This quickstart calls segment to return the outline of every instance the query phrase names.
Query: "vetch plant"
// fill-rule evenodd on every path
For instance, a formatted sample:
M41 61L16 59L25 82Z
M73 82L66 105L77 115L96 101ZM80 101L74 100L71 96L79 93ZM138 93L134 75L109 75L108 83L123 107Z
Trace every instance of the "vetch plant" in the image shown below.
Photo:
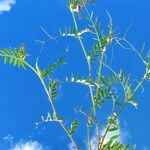
M34 74L36 74L40 81L48 97L49 103L51 104L52 114L48 112L46 116L41 116L41 121L36 123L37 128L42 122L57 122L62 128L70 140L75 150L80 150L80 147L74 138L78 134L75 134L77 130L80 125L80 120L75 119L71 124L70 122L70 127L65 123L65 119L61 116L59 114L55 106L55 99L58 95L58 87L65 82L68 83L68 82L77 83L87 86L89 90L90 96L91 105L89 105L90 111L89 111L83 106L74 110L78 113L81 113L88 121L83 123L85 123L87 128L87 140L88 150L119 150L136 149L135 145L123 143L119 140L120 134L119 118L124 109L127 109L127 106L131 104L136 108L138 107L137 99L137 92L142 85L145 81L150 79L150 50L146 56L142 56L142 54L136 50L132 44L127 40L125 36L118 38L114 33L112 19L109 13L107 12L110 22L109 20L108 28L109 32L105 35L99 22L98 17L95 17L93 11L91 13L87 8L88 4L95 1L89 0L70 0L68 4L69 9L72 16L73 24L71 27L67 27L65 31L60 30L60 37L65 37L77 39L79 43L83 54L84 54L85 58L88 68L88 76L82 77L73 76L69 77L66 77L65 81L62 82L58 80L51 77L51 73L55 71L60 66L65 64L65 57L60 57L56 63L50 64L48 68L44 69L40 68L38 57L35 65L31 65L26 59L29 55L26 50L25 45L22 44L18 49L9 48L1 49L0 52L0 58L4 58L4 64L11 64L20 68L28 69L32 70ZM107 51L112 44L112 43L116 43L124 49L128 49L136 53L139 58L143 63L145 67L145 72L139 81L135 84L130 77L130 75L128 75L120 68L119 72L116 71L110 66L106 63L105 58L107 54ZM107 120L105 124L101 124L102 121L99 118L100 112L106 104L108 100L112 105L112 109ZM86 48L84 41L83 35L86 36L90 36L90 37L94 44L90 50ZM87 26L81 28L78 23L77 17L80 17L88 22ZM95 140L93 144L92 137L93 129L97 130L96 131ZM121 85L123 92L121 94L117 91L118 85ZM116 134L113 134L106 142L107 135L112 132ZM107 69L110 73L103 72L103 69ZM97 67L96 69L92 66L97 63ZM121 43L126 42L126 47ZM60 40L56 38L53 39Z

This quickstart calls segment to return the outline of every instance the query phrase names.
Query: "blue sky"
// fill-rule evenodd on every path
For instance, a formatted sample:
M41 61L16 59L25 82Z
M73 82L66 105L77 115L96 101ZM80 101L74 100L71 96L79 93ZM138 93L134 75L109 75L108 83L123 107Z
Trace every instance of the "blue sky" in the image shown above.
M26 46L27 52L32 56L28 59L31 64L35 64L36 57L40 57L40 66L47 66L48 63L55 62L59 56L63 54L67 46L69 47L69 53L66 58L67 64L61 67L55 75L57 77L61 80L72 73L77 74L82 76L86 75L86 71L87 67L84 61L84 56L81 52L77 42L71 39L62 39L57 43L51 41L46 44L41 53L41 45L35 40L47 40L48 37L43 32L40 27L42 27L48 31L51 35L56 36L59 34L58 29L72 24L71 16L67 7L66 6L66 1L58 0L53 1L47 0L42 1L38 0L0 0L0 48L11 47L17 47L23 42ZM26 70L15 68L9 65L3 65L1 60L0 67L0 150L56 150L64 150L68 149L70 141L66 137L58 124L43 124L36 129L34 123L40 120L40 116L46 114L50 108L46 95L38 79L30 70ZM113 0L97 0L97 4L90 7L99 18L103 28L106 30L106 26L109 20L106 11L107 9L112 16L115 32L121 35L125 33L128 27L131 26L127 36L128 40L139 50L145 42L145 52L149 50L150 46L150 15L149 17L150 9L149 10L150 0L141 1L143 0ZM149 126L150 126L149 92L150 86L147 81L143 86L144 88L144 93L137 98L139 105L138 109L134 109L131 105L124 111L120 119L122 132L125 141L137 144L137 150L150 150L149 136L150 132ZM78 85L64 84L61 88L60 93L56 100L56 104L59 111L70 121L71 117L75 118L74 110L73 108L82 105L88 105L88 100L84 100L87 92L86 88ZM136 55L117 46L112 50L114 54L112 63L115 69L123 68L126 72L132 74L133 79L139 79L142 75L144 68L143 64L137 59ZM84 126L81 125L79 131L83 131L76 139L84 150L86 137L84 133ZM103 112L100 117L104 118ZM82 19L81 20L81 24L83 24ZM89 45L90 41L86 44Z

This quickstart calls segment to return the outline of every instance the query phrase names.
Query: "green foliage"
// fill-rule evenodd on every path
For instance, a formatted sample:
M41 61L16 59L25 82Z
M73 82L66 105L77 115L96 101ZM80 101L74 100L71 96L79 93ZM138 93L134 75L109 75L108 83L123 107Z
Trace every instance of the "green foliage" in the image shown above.
M97 88L96 89L96 93L94 97L95 103L96 101L96 106L100 107L98 108L103 108L103 104L105 104L105 101L108 100L114 100L115 98L115 103L116 105L119 104L118 99L119 101L119 97L114 91L114 89L113 91L115 85L119 84L119 80L117 78L115 74L110 75L112 76L105 75L107 76L99 77L99 79L100 80L96 81Z
M145 59L147 63L146 64L146 78L149 79L150 79L150 49L146 57L146 59Z
M72 123L69 131L70 135L74 134L76 131L79 125L78 120L74 120L73 123Z
M58 67L65 64L65 61L61 59L59 61L53 64L50 64L48 68L43 70L41 73L41 77L43 78L48 77L46 78L50 78L50 73L54 72L57 68Z
M111 127L107 128L108 130L108 134L113 132L115 134L112 134L112 135L109 139L104 145L104 147L103 145L104 150L130 150L128 149L132 150L131 149L133 150L135 146L133 146L129 144L125 144L121 143L119 139L120 137L120 132L119 125L118 121L117 121L113 119L108 119L108 123L107 125Z
M91 129L95 128L97 133L96 136L97 150L133 150L137 148L129 144L121 143L119 139L120 137L120 128L118 119L122 112L126 108L128 104L131 104L137 108L138 104L135 102L135 98L137 98L136 92L142 85L144 81L150 79L150 50L144 58L125 38L117 39L114 35L113 28L112 19L109 13L107 12L109 19L108 27L108 31L106 35L105 35L100 23L98 17L94 17L94 12L89 13L88 9L85 6L95 0L69 0L69 6L73 19L74 25L65 28L65 32L60 30L61 37L73 37L77 39L85 56L88 68L88 73L87 77L80 77L76 76L66 77L65 83L76 83L87 86L88 87L91 103L88 107L86 113L80 108L79 112L84 115L87 119L87 141L89 150L93 150L91 140L92 139L91 134L92 133ZM65 82L59 82L59 80L54 79L51 74L59 68L57 67L66 64L62 56L57 62L51 64L45 69L40 69L37 58L35 67L29 64L25 59L27 55L26 50L24 45L22 45L17 49L6 48L0 50L0 58L4 59L4 64L13 64L13 66L23 67L23 68L27 67L33 71L37 75L40 80L43 87L48 97L48 99L51 105L52 113L48 113L46 117L41 115L41 121L36 123L37 127L40 123L47 122L57 122L62 128L68 137L71 141L75 149L80 150L78 145L73 137L73 135L77 130L79 126L79 120L74 120L71 124L69 130L64 122L64 119L60 118L55 105L55 99L58 95L60 83L61 85ZM129 49L134 51L143 63L145 66L145 72L142 77L137 84L133 83L131 77L125 73L121 69L119 73L114 70L110 66L106 64L105 59L105 55L107 55L107 50L110 46L114 39L120 46L124 48L119 41L121 40L125 41L130 48ZM112 104L112 109L106 122L104 126L106 130L102 136L101 131L102 122L99 118L99 111L102 111L107 100L109 102ZM84 7L87 14L85 18L88 23L86 26L79 29L78 24L75 13L80 14ZM88 33L92 36L91 40L95 43L87 50L84 44L83 40L83 34ZM117 88L119 84L123 89L123 94L118 93ZM103 67L111 72L111 74L104 74ZM113 133L106 143L105 142L106 136L111 133ZM96 66L96 71L94 66L94 65ZM145 48L143 46L142 50Z
M104 145L104 150L127 150L132 148L133 147L129 144L123 144L119 142L114 142L116 143L112 144L114 139L113 140L113 136L112 139ZM115 136L114 138L116 138Z
M58 91L57 87L58 89L58 83L59 85L58 81L54 80L51 80L49 83L49 91L51 100L53 100L57 97L58 93L57 89Z
M0 57L3 58L4 62L4 64L13 64L13 66L17 66L20 67L20 66L24 68L25 68L25 59L27 55L26 52L25 47L26 46L22 45L18 48L20 49L15 49L9 48L1 49L0 52Z
M134 92L132 88L132 83L130 83L130 76L127 77L125 74L125 73L122 72L122 69L119 74L119 78L122 85L124 89L124 91L126 102L130 103L131 104L136 107L137 107L138 104L135 102L134 103L134 99L137 97L134 95Z
M93 12L90 14L87 9L88 16L86 17L85 18L90 22L92 23L88 25L90 29L90 32L94 35L96 35L96 37L93 37L93 40L97 42L94 44L92 49L88 53L89 60L94 61L98 61L101 54L105 52L108 46L110 46L111 43L113 38L113 31L112 24L112 20L108 12L109 19L110 17L110 22L108 26L109 32L108 36L103 34L103 29L102 31L101 26L98 20L98 17L94 18L93 16Z
M119 125L118 121L117 121L113 119L109 119L108 121L108 125L115 126L113 127L118 127Z

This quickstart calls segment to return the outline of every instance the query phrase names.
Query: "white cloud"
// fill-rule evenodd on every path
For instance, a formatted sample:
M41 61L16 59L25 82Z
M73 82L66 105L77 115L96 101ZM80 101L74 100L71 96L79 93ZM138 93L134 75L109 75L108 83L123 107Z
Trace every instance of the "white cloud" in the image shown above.
M74 149L73 143L71 143L68 145L68 149L71 150L75 150L75 147Z
M14 5L16 2L16 0L0 0L0 13L8 11L10 11L13 4Z
M126 141L130 138L130 134L129 134L128 130L120 128L121 129L112 132L108 132L104 141L104 145L105 144L110 140L110 138L116 135L121 135L113 141L116 142L117 141L121 143L126 143ZM92 148L93 150L97 150L98 144L97 138L97 134L96 131L93 135L92 139L91 137ZM103 136L106 130L106 128L102 129L101 134L102 132L101 136ZM127 121L126 124L123 126L127 126Z
M119 135L120 133L120 137L115 140L114 141L114 142L118 141L122 143L124 143L127 137L128 139L129 136L129 132L127 130L123 130L119 131L121 130L115 130L117 131L110 132L108 133L104 141L104 144L108 142L110 139L112 137L116 135ZM97 150L98 145L97 136L98 138L96 131L94 132L96 133L94 133L92 138L91 139L92 150ZM68 146L69 150L75 150L75 149L72 143L71 142ZM102 131L102 134L103 136L106 129L105 127ZM88 149L88 146L86 141L86 144L87 148L85 149ZM146 150L148 149L143 149Z
M117 130L113 132L109 132L106 137L104 141L104 144L106 144L110 139L112 137L116 135L117 135L121 134L119 132L121 131ZM118 141L121 142L120 136L119 138L117 138L114 142ZM105 130L104 129L104 131L105 131Z
M92 149L95 150L96 150L98 146L97 135L96 131L91 139L91 141Z
M9 133L7 136L3 137L3 139L4 141L12 143L14 139L15 138L11 135Z
M118 130L111 132L108 133L104 141L104 144L108 142L110 139L112 137L116 135L120 135L119 134L121 135L116 139L113 141L115 142L117 141L122 143L126 142L126 138L127 140L130 136L128 131L124 129L125 130L121 129L119 130ZM92 137L91 140L92 150L97 150L98 145L97 136L98 138L96 131L95 132ZM75 150L75 149L72 143L71 142L68 146L69 150ZM105 127L101 132L102 132L102 134L103 136L106 129ZM86 146L87 148L85 149L88 149L88 145L86 141L85 144L86 142ZM141 149L143 150L147 150L146 147L145 149Z
M18 143L13 146L14 147L9 150L43 150L43 149L42 145L37 142L38 141L34 141L22 142L22 141Z
M120 133L120 131L118 130L115 131L107 133L106 138L105 136L104 144L108 142L110 139L112 137L116 135L119 135ZM91 139L91 143L92 147L93 150L97 150L98 144L97 138L97 134L95 131L95 133ZM116 142L117 141L122 142L122 138L120 137L115 140L113 141ZM102 135L104 135L106 129L105 127L102 131Z
M9 150L46 150L47 148L50 149L50 148L48 145L46 148L42 148L44 147L39 143L37 141L31 140L26 141L22 139L17 143L14 142L16 138L14 137L10 134L6 135L8 136L3 137L4 142L8 142L9 145L7 145L11 147L10 148Z

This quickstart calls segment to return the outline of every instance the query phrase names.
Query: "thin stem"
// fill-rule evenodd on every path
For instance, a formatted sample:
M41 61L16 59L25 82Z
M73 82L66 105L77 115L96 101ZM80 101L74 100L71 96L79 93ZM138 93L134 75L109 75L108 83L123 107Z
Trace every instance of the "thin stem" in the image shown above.
M120 115L121 113L124 109L128 103L128 102L127 98L122 105L120 109L116 115L114 117L113 121L117 119ZM107 127L102 139L99 149L100 150L102 149L104 141L109 130L111 126L111 125L110 123ZM143 83L145 79L145 78L144 76L135 88L132 93L132 96L134 94Z
M94 27L94 30L96 34L98 41L100 41L100 39L98 31L92 18L91 17L89 12L87 8L86 9L86 5L85 8L88 15L88 17L89 17L93 27Z
M145 79L145 74L144 76L141 80L133 91L134 94L143 83Z
M98 31L94 22L87 8L85 7L87 13L89 18L90 18L90 21L92 25L94 30L99 43L101 42L101 39L100 39ZM100 80L100 78L99 78L101 75L102 65L104 57L104 53L105 54L103 51L99 62L98 73L98 80Z
M73 20L75 27L76 33L78 33L78 27L75 16L74 12L70 12L72 13Z
M41 79L41 77L34 67L33 67L28 63L24 61L25 65L27 66L37 75L41 82L47 95L49 100L52 107L52 109L56 118L58 121L58 122L64 130L65 131L67 135L70 139L75 147L76 150L79 150L78 146L72 137L72 135L70 135L70 134L62 121L59 120L58 114L54 105L53 101L51 100L51 96L43 79L42 77Z
M89 77L93 76L92 75L91 64L89 59L88 58L85 47L81 38L82 37L79 37L77 36L78 39L84 54L87 62L88 67ZM93 107L95 108L95 104L93 92L93 90L91 86L89 86L90 93ZM73 21L75 26L75 27L77 34L79 30L78 31L78 27L74 12L72 12ZM95 113L95 109L94 110L94 115Z
M86 50L85 48L82 40L81 37L77 36L77 37L79 41L84 54L88 65L89 71L89 76L91 76L91 65L87 55ZM77 22L75 16L76 15L72 12L73 21L75 26L76 34L77 34L79 30L78 29Z
M98 136L97 138L98 140L98 145L97 150L99 150L99 146L101 141L100 132L100 130L98 125L97 123L96 128Z
M111 67L104 63L102 63L103 65L104 66L114 74L118 79L121 83L121 85L123 89L123 90L125 94L125 87L123 83L121 81L118 75ZM126 98L126 95L125 96Z
M127 50L133 50L138 56L142 61L144 64L148 64L147 63L141 55L136 49L128 40L124 38L120 38L120 39L115 38L115 41L123 48ZM126 45L129 45L130 48L123 46L120 42L120 41L124 41L128 44Z
M97 121L92 118L93 117L89 115L84 112L85 111L80 110L77 112L79 112L85 116L89 121L96 125L97 123Z
M102 139L101 143L100 144L99 150L102 150L103 144L107 134L111 126L111 125L110 123L107 127ZM120 114L124 109L127 104L126 100L120 109L118 113L114 118L113 120L116 120L119 116Z
M91 64L88 58L85 47L84 46L82 39L79 37L78 38L83 51L88 65L89 76L90 78L92 74L91 73Z
M87 8L86 9L86 5L85 7L86 11L90 19L92 25L96 34L96 36L98 40L99 44L101 41L101 40L99 36L99 33L93 20ZM103 51L99 62L98 71L98 82L100 79L102 68L104 56L104 52ZM97 150L98 150L100 143L101 140L99 127L100 126L96 125L96 129L98 134L98 146Z
M90 124L88 119L87 128L87 132L88 140L88 144L89 150L92 150L91 140L90 129Z
M88 65L89 77L93 76L92 75L91 64L89 59L88 58L85 47L84 46L83 42L81 38L82 37L79 37L77 36L78 39L82 48L84 54ZM89 86L90 93L92 102L92 106L94 115L96 115L95 104L93 90L91 86ZM79 30L78 29L77 22L76 21L75 14L72 12L73 19L76 31L78 33ZM98 135L100 139L99 131L99 128L97 124L96 123L96 127L98 131ZM91 146L90 139L88 139L89 143L88 141L89 145L90 150L91 150ZM89 136L90 132L88 129L88 138Z
M104 56L104 52L102 52L101 58L99 62L98 73L98 82L100 80L102 68Z
M83 114L85 116L86 116L87 119L89 124L86 125L90 125L90 123L93 123L96 127L98 138L98 145L99 145L101 139L100 136L100 131L98 122L95 120L90 116L81 110L78 111ZM89 139L88 140L90 139L89 136L90 133L88 133L88 137ZM89 131L88 130L88 132L89 132ZM90 142L88 142L88 143L89 143ZM98 147L99 147L100 146L98 146ZM97 148L97 150L98 150L98 149Z

